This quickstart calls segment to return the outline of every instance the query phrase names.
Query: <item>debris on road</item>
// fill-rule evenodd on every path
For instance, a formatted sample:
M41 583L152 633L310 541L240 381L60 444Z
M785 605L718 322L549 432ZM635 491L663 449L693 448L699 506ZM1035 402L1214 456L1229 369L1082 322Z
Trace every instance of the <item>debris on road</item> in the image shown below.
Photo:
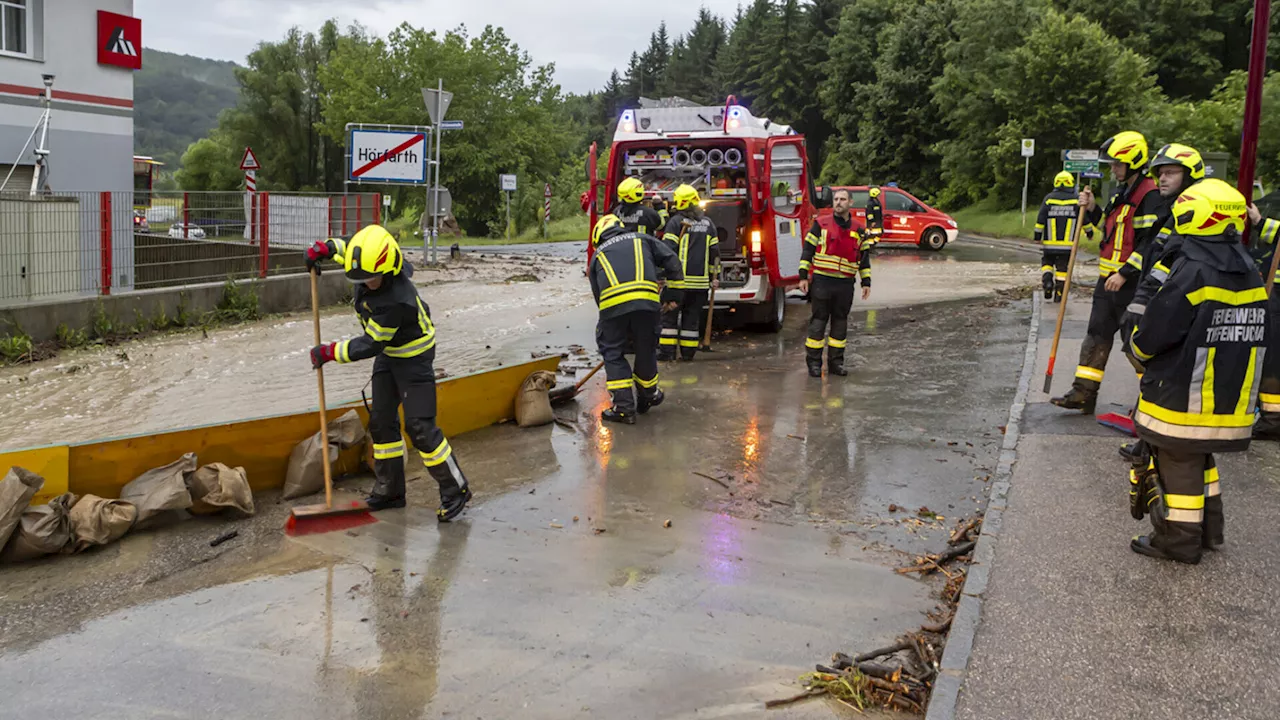
M228 541L238 537L238 531L231 531L219 536L209 543L209 547L216 547Z
M663 527L668 529L672 527L672 522L669 518L663 523Z
M693 471L693 475L694 474L698 476L712 481L720 485L726 489L730 489L730 486L722 480L713 476L697 471Z
M967 572L964 567L948 573L941 565L964 557L972 552L981 529L982 518L981 514L957 523L948 540L949 549L941 553L918 557L915 565L899 569L899 573L919 571L926 574L941 570L949 578L940 592L943 605L928 614L932 623L922 624L918 630L903 635L892 645L853 656L839 652L834 653L829 665L817 664L813 672L800 677L805 692L789 697L766 702L765 708L774 708L825 695L860 712L873 708L923 714L928 705L934 682L940 670L940 661Z

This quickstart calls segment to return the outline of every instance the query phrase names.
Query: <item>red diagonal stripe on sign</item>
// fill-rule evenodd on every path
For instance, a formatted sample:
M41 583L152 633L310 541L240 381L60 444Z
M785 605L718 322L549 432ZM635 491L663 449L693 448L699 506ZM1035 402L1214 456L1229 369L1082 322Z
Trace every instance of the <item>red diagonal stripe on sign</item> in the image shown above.
M411 147L419 142L423 142L426 136L422 133L418 133L408 140L395 147L383 154L378 158L369 162L352 173L353 176L359 177L366 173L370 170Z

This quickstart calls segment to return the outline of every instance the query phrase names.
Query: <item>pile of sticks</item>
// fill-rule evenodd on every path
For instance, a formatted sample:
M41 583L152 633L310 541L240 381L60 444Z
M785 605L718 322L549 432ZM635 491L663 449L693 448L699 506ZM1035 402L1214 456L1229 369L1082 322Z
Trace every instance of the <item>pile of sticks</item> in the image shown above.
M899 573L920 572L922 576L938 572L948 577L940 596L944 604L928 614L933 622L899 638L895 644L853 656L835 652L829 665L821 664L801 679L806 691L794 696L766 702L766 708L773 708L824 695L859 711L874 708L923 714L927 706L955 610L967 571L947 564L966 559L973 550L982 525L982 515L959 522L950 536L947 551L917 557L913 565L897 569Z

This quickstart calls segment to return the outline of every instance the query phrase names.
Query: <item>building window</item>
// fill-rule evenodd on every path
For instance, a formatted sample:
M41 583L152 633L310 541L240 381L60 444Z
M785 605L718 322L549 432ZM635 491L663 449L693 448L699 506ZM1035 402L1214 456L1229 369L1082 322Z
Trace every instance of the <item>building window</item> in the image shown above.
M31 31L32 27L32 14L28 5L29 0L0 0L0 53L8 55L16 55L24 57L32 57Z

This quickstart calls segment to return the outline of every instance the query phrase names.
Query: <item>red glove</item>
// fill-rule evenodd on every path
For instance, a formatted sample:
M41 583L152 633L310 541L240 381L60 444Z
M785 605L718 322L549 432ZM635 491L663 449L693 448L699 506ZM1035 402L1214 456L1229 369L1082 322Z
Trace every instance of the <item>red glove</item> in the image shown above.
M332 258L336 253L336 248L334 244L331 240L326 240L322 241L318 241L306 250L306 266L309 271L317 267L321 260Z
M311 361L314 369L320 369L326 362L335 361L336 343L331 343L314 346L310 352Z

